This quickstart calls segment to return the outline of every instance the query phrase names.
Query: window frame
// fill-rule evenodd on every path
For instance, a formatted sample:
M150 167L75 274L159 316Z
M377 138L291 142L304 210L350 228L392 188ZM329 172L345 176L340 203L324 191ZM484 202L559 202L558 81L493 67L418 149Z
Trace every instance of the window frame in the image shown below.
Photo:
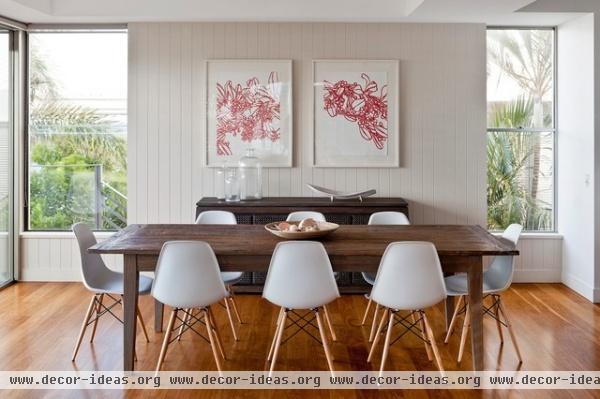
M23 220L22 231L26 233L62 233L71 231L70 228L60 229L30 229L30 222L30 149L29 142L30 136L29 131L30 111L29 102L30 80L29 56L30 52L29 39L30 34L49 33L62 33L66 34L77 33L96 33L100 32L111 33L124 33L128 35L128 25L117 23L101 23L79 24L75 23L57 24L34 24L27 24L26 37L27 39L24 48L26 59L24 67L25 80L25 90L23 104L24 109L23 122L24 126L23 133L23 200L22 204ZM94 232L104 232L113 233L119 230L102 229L102 230L93 229Z
M553 135L553 158L552 162L553 174L553 191L552 196L553 200L552 209L552 230L523 230L524 233L539 234L556 234L558 231L558 223L559 223L557 210L558 192L557 178L558 142L558 106L558 66L558 41L557 28L554 26L518 26L496 25L490 25L486 27L486 61L487 59L487 32L493 30L545 30L553 32L553 68L552 79L553 77L552 91L553 104L552 111L553 115L551 128L531 128L527 129L521 128L488 128L486 111L486 144L487 142L488 134L492 132L516 132L546 133L551 132ZM501 231L491 229L487 229L495 233ZM486 173L487 171L487 156L486 158ZM486 208L486 220L487 218L487 206ZM486 110L487 108L487 97L486 99Z

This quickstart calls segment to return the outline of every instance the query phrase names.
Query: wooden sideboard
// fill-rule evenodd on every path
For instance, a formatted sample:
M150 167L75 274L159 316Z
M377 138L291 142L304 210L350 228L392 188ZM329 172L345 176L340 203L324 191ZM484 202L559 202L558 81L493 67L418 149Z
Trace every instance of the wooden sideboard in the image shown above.
M328 221L340 224L367 224L369 217L372 213L384 211L394 211L401 212L409 216L408 204L403 198L365 198L362 202L358 200L332 200L322 197L266 197L261 200L232 202L228 202L212 197L205 197L196 203L196 216L206 210L226 210L235 214L239 224L263 224L284 220L290 212L310 210L323 213ZM370 287L362 278L360 273L344 273L339 274L338 283L341 293L363 293L368 291ZM267 274L253 272L245 274L243 280L236 285L236 292L261 292Z

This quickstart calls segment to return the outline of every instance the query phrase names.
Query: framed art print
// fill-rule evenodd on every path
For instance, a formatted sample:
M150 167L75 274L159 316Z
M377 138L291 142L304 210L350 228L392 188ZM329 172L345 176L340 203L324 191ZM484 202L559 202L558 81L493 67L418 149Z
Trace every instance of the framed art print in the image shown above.
M211 166L220 166L224 164L235 164L245 153L247 148L252 148L264 167L292 167L292 60L208 60L206 66L207 123L206 144L206 165Z
M398 61L392 60L314 60L313 68L313 165L319 167L399 167L398 72Z

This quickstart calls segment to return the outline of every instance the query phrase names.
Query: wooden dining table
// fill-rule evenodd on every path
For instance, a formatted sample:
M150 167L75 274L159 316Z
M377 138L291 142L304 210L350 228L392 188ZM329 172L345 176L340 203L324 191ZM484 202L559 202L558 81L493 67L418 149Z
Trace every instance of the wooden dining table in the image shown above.
M334 232L319 239L325 246L334 271L359 272L376 272L385 249L393 241L426 241L434 244L439 254L444 274L466 273L468 277L469 307L471 322L472 357L474 370L484 370L483 311L482 303L483 297L483 256L496 256L519 255L518 251L512 243L494 235L478 225L410 225L404 226L344 225ZM129 226L90 248L88 252L102 254L120 254L124 256L124 336L123 366L125 371L133 371L134 363L139 274L144 271L154 271L163 244L168 241L179 240L206 241L213 248L222 271L267 271L273 251L277 243L283 240L271 234L262 225L230 225L136 224ZM162 331L163 305L155 302L155 331ZM446 301L446 328L449 324L454 310L454 298L449 297Z

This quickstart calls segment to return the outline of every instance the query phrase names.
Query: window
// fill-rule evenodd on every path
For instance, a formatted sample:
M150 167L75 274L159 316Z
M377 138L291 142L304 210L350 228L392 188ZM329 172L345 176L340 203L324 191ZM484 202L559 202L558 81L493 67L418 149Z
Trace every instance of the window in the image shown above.
M0 28L0 287L13 280L12 233L12 222L11 217L13 173L12 160L12 108L13 97L11 83L12 76L11 65L13 61L11 50L12 32Z
M126 170L127 96L127 35L125 31L46 31L34 32L29 35L29 91L28 194L27 213L29 230L69 230L73 222L85 222L97 230L115 230L126 226L127 190Z
M522 224L528 231L554 231L554 191L555 95L554 69L555 37L553 29L489 29L487 33L487 155L488 159L487 180L488 229L502 230L512 223Z

